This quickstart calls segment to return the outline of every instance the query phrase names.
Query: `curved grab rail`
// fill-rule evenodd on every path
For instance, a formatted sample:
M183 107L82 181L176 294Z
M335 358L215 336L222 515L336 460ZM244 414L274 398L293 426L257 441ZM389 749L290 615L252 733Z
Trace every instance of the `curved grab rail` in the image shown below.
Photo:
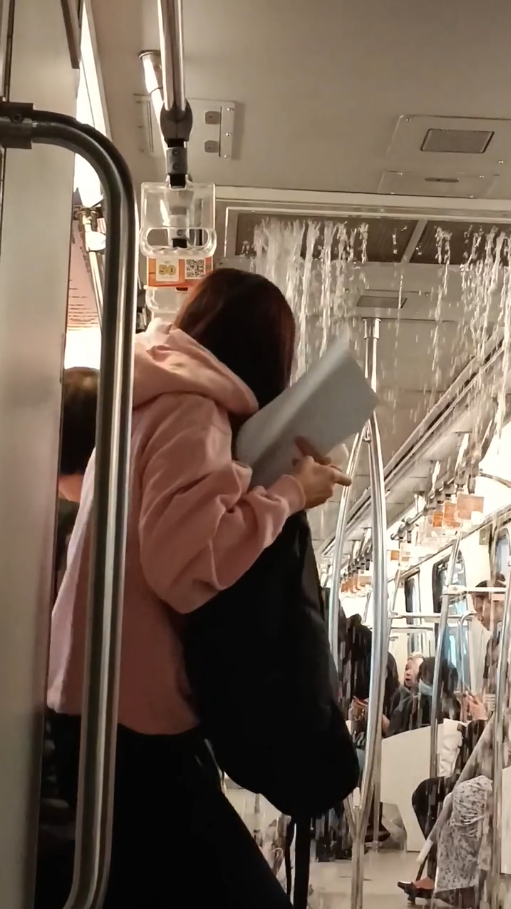
M31 137L34 143L56 145L82 155L98 173L105 192L108 222L102 326L101 381L99 390L88 606L88 619L82 723L78 809L73 887L64 909L101 909L106 891L110 863L116 740L127 513L127 488L129 465L133 370L133 345L135 336L138 258L137 252L138 232L136 199L130 173L122 157L113 144L99 132L67 116L44 111L33 111Z

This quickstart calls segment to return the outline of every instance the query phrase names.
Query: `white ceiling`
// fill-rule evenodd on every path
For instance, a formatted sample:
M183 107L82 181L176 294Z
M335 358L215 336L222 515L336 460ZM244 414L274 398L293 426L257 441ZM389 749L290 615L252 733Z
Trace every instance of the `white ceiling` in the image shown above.
M511 4L506 0L428 0L427 4L409 0L314 0L184 0L186 90L190 99L227 99L236 102L235 161L204 154L199 143L191 142L191 166L193 178L228 185L359 192L377 192L386 171L424 170L423 176L446 167L476 176L501 175L485 188L493 198L511 197L511 148L504 164L495 166L489 145L488 156L452 156L414 153L399 141L396 158L389 150L400 117L417 115L474 118L509 118L508 88L511 83L511 59L507 42L511 29ZM135 94L145 92L138 52L158 47L157 0L93 0L92 5L113 139L125 153L137 179L152 179L158 170L156 162L139 152L142 143L136 115Z
M236 108L232 159L204 153L202 123L204 104L196 104L197 121L189 149L190 170L195 181L214 182L219 187L248 187L265 189L264 200L283 199L280 191L311 191L305 210L325 209L325 193L424 193L426 177L459 179L459 184L427 184L427 192L473 197L473 221L486 200L511 199L511 110L509 105L511 2L503 0L430 0L426 3L410 0L256 0L184 0L186 94L190 100L234 102ZM410 295L398 321L393 314L382 322L379 361L380 418L385 462L389 462L476 352L468 312L462 300L459 272L449 274L449 292L438 311L439 272L437 266L369 265L364 268L367 288L402 290ZM163 157L149 154L143 102L146 97L139 52L158 48L157 0L90 0L112 137L126 157L137 183L164 178ZM422 138L438 117L448 118L443 126L489 130L495 134L484 155L454 155L420 152ZM410 467L408 486L394 495L392 518L424 487L429 468L426 462ZM316 539L324 539L332 532L336 509L329 508L315 522ZM218 191L219 198L232 200L219 206L219 231L228 241L229 227L225 205L231 205L234 191ZM361 317L350 323L354 352L363 359ZM364 463L352 499L360 502L369 481ZM491 304L490 323L498 319L498 305ZM244 210L260 210L246 201Z

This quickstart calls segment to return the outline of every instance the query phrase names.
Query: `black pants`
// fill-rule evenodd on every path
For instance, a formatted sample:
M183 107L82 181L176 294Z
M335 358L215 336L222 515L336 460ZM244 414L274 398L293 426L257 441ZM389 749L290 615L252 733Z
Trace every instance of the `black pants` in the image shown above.
M446 777L437 777L425 780L417 787L412 796L412 805L423 834L427 839L438 817L446 795L451 792L455 782L454 778Z
M455 784L455 778L440 777L426 779L417 787L412 796L412 805L422 832L425 838L427 838L437 820L447 794L452 791ZM436 846L433 846L430 851L428 861L431 869L436 861Z
M104 909L171 909L182 905L194 909L215 905L230 909L288 909L290 903L245 825L221 791L216 767L200 734L195 732L177 736L146 736L118 727L112 859L108 892ZM61 795L72 805L76 805L80 720L76 718L54 714L53 720L58 779Z

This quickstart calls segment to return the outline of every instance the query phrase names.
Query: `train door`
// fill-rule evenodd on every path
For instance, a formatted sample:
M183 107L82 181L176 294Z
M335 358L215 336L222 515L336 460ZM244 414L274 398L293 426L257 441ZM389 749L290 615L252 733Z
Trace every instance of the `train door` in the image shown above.
M38 818L38 799L52 572L64 339L66 319L74 159L66 150L41 145L29 150L8 149L4 155L1 208L0 298L2 302L0 336L0 513L0 678L3 695L0 708L0 803L3 811L0 832L0 905L13 909L29 906L34 871ZM71 66L70 49L60 0L39 0L32 2L2 4L2 59L6 64L2 94L15 101L31 101L38 108L74 115L76 106L76 73Z

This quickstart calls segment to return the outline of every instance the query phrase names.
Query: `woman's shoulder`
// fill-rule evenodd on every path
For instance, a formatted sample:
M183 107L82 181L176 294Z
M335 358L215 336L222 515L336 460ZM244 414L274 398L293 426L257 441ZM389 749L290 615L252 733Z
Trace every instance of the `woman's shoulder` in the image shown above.
M215 430L225 433L231 433L231 429L228 412L212 398L195 393L173 391L162 394L141 407L135 409L133 416L133 425L146 432L152 433L156 427L171 427L177 429L184 427L190 429L197 427L208 431Z

